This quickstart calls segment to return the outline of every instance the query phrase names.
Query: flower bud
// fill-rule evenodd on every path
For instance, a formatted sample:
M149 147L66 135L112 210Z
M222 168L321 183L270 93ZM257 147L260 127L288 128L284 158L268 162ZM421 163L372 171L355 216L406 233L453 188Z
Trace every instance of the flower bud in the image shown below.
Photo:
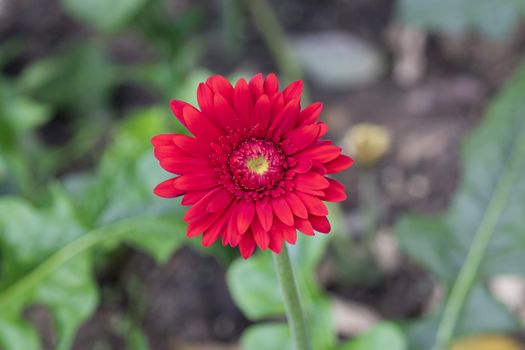
M372 166L378 162L389 151L391 143L391 138L388 130L384 127L375 124L367 123L362 123L354 126L348 130L344 137L343 141L345 150L351 155L357 163L367 167Z

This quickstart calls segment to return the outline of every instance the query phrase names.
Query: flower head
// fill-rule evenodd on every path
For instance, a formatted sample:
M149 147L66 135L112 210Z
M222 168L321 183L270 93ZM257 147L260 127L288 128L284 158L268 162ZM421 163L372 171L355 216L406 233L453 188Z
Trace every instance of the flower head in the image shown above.
M184 196L181 204L191 206L183 218L188 224L187 237L202 235L202 244L207 247L220 238L223 245L238 246L244 259L250 257L256 246L279 253L284 242L296 243L296 229L307 235L314 235L314 231L327 233L331 230L327 217L328 211L323 201L336 202L346 199L344 186L325 176L351 167L352 159L342 154L340 148L321 138L328 130L326 124L317 121L322 109L322 103L316 102L301 110L300 101L303 86L301 81L296 81L280 92L275 74L270 74L264 79L260 73L248 82L241 78L234 87L222 76L213 76L198 86L197 97L200 110L182 101L171 100L171 108L176 117L195 137L177 134L162 134L152 138L156 157L164 169L179 176L160 183L154 191L158 196L168 198Z

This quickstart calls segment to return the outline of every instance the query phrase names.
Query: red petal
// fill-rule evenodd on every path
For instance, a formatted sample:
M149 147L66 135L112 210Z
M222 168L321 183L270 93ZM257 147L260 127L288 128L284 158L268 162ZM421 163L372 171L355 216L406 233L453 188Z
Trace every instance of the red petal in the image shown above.
M248 85L244 79L240 79L237 83L235 87L234 98L234 104L235 110L240 119L243 124L249 125L250 120L253 107L252 97L249 90Z
M297 234L295 227L285 225L281 222L276 220L276 224L275 224L273 229L272 230L276 231L280 231L281 234L284 239L285 240L291 244L296 244Z
M218 192L217 192L215 196L214 197L209 199L209 203L206 209L209 212L214 212L222 210L227 207L229 206L233 199L233 197L229 192L222 190Z
M302 192L296 192L296 193L301 200L305 205L309 213L319 216L324 216L328 215L328 210L323 202L317 197L306 194Z
M338 182L332 179L328 179L330 186L326 189L322 190L325 194L323 198L321 198L325 201L332 202L339 202L344 201L347 197L345 191L345 187Z
M264 93L263 82L263 77L262 73L258 73L253 77L252 78L249 83L249 87L250 91L253 101L257 101Z
M218 93L214 95L214 115L217 116L218 121L225 131L233 126L238 125L238 118L236 112L232 108L230 104L221 94Z
M312 147L305 150L293 156L297 159L310 159L315 162L325 163L335 159L339 156L341 152L341 148L339 147L328 144L324 144Z
M329 223L328 219L324 216L310 216L309 220L315 230L316 231L322 233L329 233L331 229L330 223Z
M258 218L261 224L265 231L269 231L271 229L273 221L273 212L272 207L269 203L265 203L261 201L257 201L256 204L256 210Z
M183 112L186 107L191 105L183 101L177 100L171 100L170 103L170 107L173 113L182 124L186 127L187 127L187 123Z
M237 205L234 201L230 207L228 223L224 233L222 239L223 244L229 244L233 246L237 245L241 237L237 227Z
M164 158L173 158L177 157L186 158L191 158L192 156L173 144L173 143L169 146L158 146L154 148L154 156L158 159L160 160Z
M282 249L283 243L282 231L278 230L272 230L272 232L270 232L270 238L269 247L274 253L278 254L280 253Z
M303 89L303 83L300 79L296 81L291 83L287 88L283 90L284 99L287 101L294 99L300 99Z
M216 75L209 78L205 83L210 86L213 92L221 94L227 101L231 103L233 99L233 94L234 90L232 86L228 80L224 77L220 75Z
M271 110L270 115L270 119L273 123L269 124L275 126L275 123L273 122L278 114L282 111L284 104L284 99L282 93L277 92L279 93L274 94L270 99L270 104Z
M174 178L167 180L160 183L154 188L154 192L157 196L165 198L172 198L177 197L184 194L185 192L186 191L181 191L175 188L174 185Z
M204 233L202 239L202 244L204 247L208 247L214 243L223 231L224 228L227 224L227 220L230 218L226 215L221 215Z
M242 236L242 238L239 243L239 247L241 254L244 259L248 259L253 253L255 249L255 242L252 236L253 235L246 234Z
M283 150L288 154L292 154L296 152L300 151L309 146L318 138L319 130L319 126L311 124L301 126L291 131L285 138L293 147L284 147Z
M300 191L304 192L310 190L322 190L330 186L328 179L322 175L312 171L304 174L297 174L294 180L296 188Z
M252 233L257 246L263 250L267 249L270 242L270 238L269 233L265 230L263 228L259 222L257 218L254 218L251 228L252 228Z
M271 74L268 74L264 82L264 89L267 95L271 96L278 91L279 86L278 85L278 80L275 74L273 73L269 73Z
M254 216L255 210L255 206L253 201L243 200L238 205L238 216L237 221L238 229L241 234L245 233L250 226L252 222Z
M213 173L200 173L198 174L187 174L180 176L175 179L175 185L178 189L188 191L194 191L199 190L210 189L218 185L218 182Z
M175 158L160 158L160 164L162 168L170 172L177 174L186 174L198 172L198 173L205 172L208 174L212 174L213 169L208 161L195 158L183 157L179 157Z
M251 120L251 125L259 125L263 129L267 128L270 118L270 102L267 95L263 95L258 99L253 111L253 120Z
M208 85L204 83L200 83L197 90L197 100L200 108L203 113L210 115L214 112L212 110L213 106L213 92L209 85Z
M301 111L300 116L300 120L301 120L303 124L313 124L319 117L322 111L323 105L321 102L316 102L311 104Z
M186 234L187 237L195 237L204 232L222 216L223 216L223 212L219 212L211 214L208 213L194 221L188 223L188 226Z
M333 160L324 164L324 166L326 169L328 174L336 173L344 170L352 166L353 162L353 159L345 155L340 155L340 156Z
M209 152L208 147L205 143L200 142L196 139L192 137L186 135L178 134L173 135L173 143L186 152L190 154L199 158L204 158L208 159Z
M319 127L319 133L318 138L322 138L328 131L328 125L322 122L319 122L315 124Z
M293 99L287 103L285 107L276 115L274 121L273 119L272 127L280 130L283 135L285 133L296 124L297 119L300 108L300 103L298 99Z
M311 159L301 158L303 159L297 160L296 159L297 162L295 166L293 167L292 168L293 171L297 173L306 173L312 169L313 163Z
M308 214L306 208L304 204L297 195L292 192L289 192L285 197L286 200L290 208L295 216L305 219L308 218Z
M203 191L195 191L186 193L181 202L182 205L192 205L196 203L201 199L207 194L209 193L209 190L205 190Z
M293 226L294 222L294 219L293 214L288 204L284 198L280 197L271 200L270 202L274 210L274 214L285 224L289 226Z
M161 134L155 136L151 138L151 142L153 146L157 147L166 146L172 146L174 142L173 141L173 137L177 134Z
M298 219L295 224L296 224L297 229L306 235L312 236L315 234L314 231L313 227L310 221L306 219Z
M198 218L209 215L206 209L209 203L210 198L214 198L218 192L222 191L221 187L217 187L211 190L195 204L185 212L184 219L187 222L193 221Z
M186 121L188 129L194 135L199 139L201 138L209 142L218 139L220 134L216 127L200 112L192 106L186 106L183 111L184 117Z

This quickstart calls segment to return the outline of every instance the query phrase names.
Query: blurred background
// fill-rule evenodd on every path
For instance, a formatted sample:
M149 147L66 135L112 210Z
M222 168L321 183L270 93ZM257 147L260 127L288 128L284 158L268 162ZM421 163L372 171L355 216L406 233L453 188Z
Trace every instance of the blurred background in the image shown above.
M285 349L284 343L266 343L277 334L256 326L268 321L282 320L282 309L251 290L250 270L234 251L217 246L203 251L197 239L186 240L179 202L152 197L153 185L168 177L156 165L148 139L158 132L184 132L168 108L171 97L195 102L196 85L212 74L222 74L233 80L263 72L277 72L282 86L296 79L306 80L306 101L324 101L322 119L330 125L329 136L357 160L356 166L336 177L347 186L348 201L332 208L334 233L320 238L303 262L306 283L314 294L312 305L332 305L321 313L330 329L315 339L315 349L376 349L363 334L386 339L380 349L429 349L437 326L433 321L468 252L471 236L412 234L397 224L407 213L434 215L445 214L455 197L470 159L476 164L477 151L462 151L465 140L491 114L487 130L503 123L505 106L492 113L490 105L519 66L525 49L525 1L455 0L192 0L0 0L0 347L4 349L241 349ZM524 262L520 249L503 267L481 281L474 305L455 327L457 336L487 334L479 343L461 343L453 349L519 349L525 318L525 281L517 262ZM523 249L524 232L515 228L503 241ZM509 139L497 134L478 144L497 148ZM267 260L256 258L253 264L266 272Z

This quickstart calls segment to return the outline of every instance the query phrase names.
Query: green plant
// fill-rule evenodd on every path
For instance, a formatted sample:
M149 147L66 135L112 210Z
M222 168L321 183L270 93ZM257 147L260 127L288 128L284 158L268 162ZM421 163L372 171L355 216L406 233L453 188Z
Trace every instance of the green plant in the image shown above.
M514 273L523 274L525 239L525 231L522 220L525 209L525 184L522 180L525 173L525 112L525 71L522 67L489 108L485 120L465 141L462 154L462 178L460 186L447 213L440 217L425 217L410 215L401 220L397 226L397 236L402 246L407 253L431 271L443 284L447 293L446 303L427 320L410 328L414 349L429 348L435 340L434 349L443 350L454 337L481 332L514 330L518 326L511 314L500 304L494 300L486 288L487 278L498 273Z

